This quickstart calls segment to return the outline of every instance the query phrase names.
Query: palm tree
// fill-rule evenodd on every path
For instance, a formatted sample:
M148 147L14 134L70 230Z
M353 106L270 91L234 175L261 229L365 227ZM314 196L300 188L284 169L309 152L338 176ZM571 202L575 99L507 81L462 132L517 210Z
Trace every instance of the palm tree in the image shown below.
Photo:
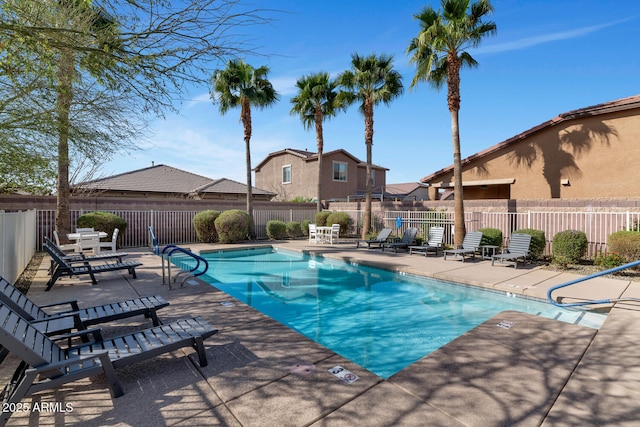
M315 124L318 161L317 206L318 211L322 211L322 159L324 143L323 134L323 121L336 115L339 110L344 108L338 101L337 82L330 79L329 73L323 72L318 73L305 76L297 80L296 85L298 89L298 94L291 99L293 106L290 113L299 115L305 129L309 129Z
M71 110L74 103L74 83L82 73L76 67L80 68L99 79L105 69L104 61L93 50L108 52L120 50L120 40L117 25L114 19L102 10L93 6L90 2L67 2L63 1L59 3L61 10L56 18L73 28L79 38L83 39L89 46L87 54L77 55L71 48L63 47L58 48L58 59L56 63L56 115L58 143L57 149L58 159L56 222L56 228L61 235L65 236L71 231L70 216L70 186L69 179L70 159L69 150L71 119Z
M354 53L352 57L352 69L344 72L338 77L338 82L346 89L340 93L340 101L350 104L356 101L360 103L359 110L363 114L365 123L366 167L366 186L365 215L363 223L362 238L365 239L371 227L372 165L373 125L374 106L382 102L386 105L402 94L403 90L402 78L399 72L392 69L393 56L383 55L378 56L372 55L364 57Z
M496 23L482 20L492 12L493 8L489 0L480 0L470 5L470 0L441 0L442 10L437 12L431 7L426 7L414 17L420 21L421 28L418 36L411 40L407 52L412 54L410 61L416 65L417 70L410 86L412 89L418 82L426 81L438 90L446 83L448 89L447 100L451 118L454 171L455 215L454 232L456 246L461 245L465 232L461 157L459 127L460 91L460 69L465 66L471 68L478 66L475 60L465 49L478 46L484 37L496 33Z
M251 171L250 141L252 133L251 106L263 108L273 105L280 98L267 77L270 68L263 66L255 68L241 60L229 60L225 70L215 70L212 77L212 86L211 99L219 104L219 112L224 115L230 108L241 107L240 118L244 128L244 138L246 149L247 213L252 220L250 233L252 238L254 237L253 222L252 184Z

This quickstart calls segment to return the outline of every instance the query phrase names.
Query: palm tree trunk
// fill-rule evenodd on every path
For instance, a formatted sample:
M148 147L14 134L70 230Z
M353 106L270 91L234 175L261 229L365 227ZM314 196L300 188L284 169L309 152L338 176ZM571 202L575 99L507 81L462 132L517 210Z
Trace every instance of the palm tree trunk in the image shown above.
M241 115L241 119L244 129L244 138L246 149L246 173L247 191L246 210L250 220L250 225L249 236L252 240L255 236L255 231L253 217L253 208L251 164L250 142L252 131L250 101L246 98L242 98Z
M454 163L454 210L455 214L454 227L454 243L456 247L461 246L466 233L464 218L464 204L460 140L459 127L460 91L460 71L461 61L456 51L450 51L447 56L447 76L448 98L448 105L451 116L452 140Z
M322 175L323 153L323 128L322 123L323 119L321 105L317 105L315 113L316 135L317 143L318 161L317 204L317 211L319 212L323 210L322 201Z
M466 233L464 217L464 205L462 177L461 152L459 134L458 111L451 111L452 135L452 139L454 163L454 210L455 214L454 231L454 244L458 247L462 245L462 242Z
M366 160L366 186L365 213L361 239L366 239L371 228L372 208L372 182L371 178L372 162L373 129L374 122L373 117L373 104L371 100L367 99L364 104L365 128Z
M64 49L61 53L60 61L58 65L57 78L58 82L57 91L57 106L56 110L58 125L58 167L57 190L56 223L56 228L63 242L66 242L66 235L71 231L70 214L69 153L69 122L70 110L73 97L73 81L75 68L73 53L69 50Z

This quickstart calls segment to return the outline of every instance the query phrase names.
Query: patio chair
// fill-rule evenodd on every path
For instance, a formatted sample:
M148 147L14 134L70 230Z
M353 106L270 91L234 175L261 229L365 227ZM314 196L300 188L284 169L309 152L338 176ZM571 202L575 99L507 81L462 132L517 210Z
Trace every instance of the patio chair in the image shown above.
M516 233L511 235L508 247L503 250L501 254L496 254L491 257L493 267L495 259L499 259L501 263L507 260L512 260L514 264L514 268L517 269L518 259L523 258L523 265L526 264L526 260L529 254L532 235Z
M69 253L64 252L47 237L45 235L43 247L46 250L50 250L56 253L69 264L79 263L83 263L86 261L93 261L116 260L122 263L122 258L127 256L130 254L123 252L113 252L88 256L81 252ZM52 257L50 261L49 276L57 266Z
M81 252L84 252L90 249L94 255L99 254L100 252L100 235L96 232L84 232L80 234L80 238L78 241L78 245Z
M0 276L0 302L5 304L35 326L39 330L49 336L71 332L72 329L84 330L91 326L116 320L142 315L147 318L151 318L154 326L161 325L156 311L170 305L163 297L158 295L114 302L92 307L80 308L76 300L68 300L39 306L5 279ZM49 313L43 309L65 310Z
M68 251L78 252L80 249L78 245L74 243L75 244L60 244L59 236L57 232L57 230L53 230L53 234L55 241L56 246L63 252Z
M427 256L429 252L434 252L436 257L439 250L443 249L444 227L439 227L431 227L429 230L429 234L427 242L423 243L422 245L416 246L409 246L409 254L418 253L424 253L425 257Z
M335 239L335 243L339 243L340 224L332 224L331 229L331 230L327 236L325 237L327 241L331 244L333 244Z
M318 243L318 236L316 228L316 224L309 224L309 243Z
M396 254L398 250L400 248L406 249L415 242L415 238L419 229L411 227L405 230L402 237L400 241L393 242L389 242L382 245L382 252L387 248L393 248Z
M465 260L465 255L471 255L475 260L475 253L480 247L483 234L478 231L473 232L467 232L463 240L461 248L448 250L443 251L445 261L448 255L461 256L463 263Z
M359 240L356 242L356 246L358 249L360 244L367 244L367 249L371 249L373 244L376 248L381 248L383 244L387 242L392 231L392 228L383 228L378 234L375 239L363 240Z
M19 402L25 397L46 389L54 388L70 382L104 373L113 398L123 396L124 391L116 375L115 369L122 367L182 348L191 347L195 349L198 355L200 366L207 366L207 361L203 341L218 331L199 317L179 320L168 324L105 340L67 348L62 348L7 306L0 303L0 345L13 355L21 360L13 376L2 392L2 400L5 405ZM0 417L0 425L6 424L12 411L3 411Z
M126 262L114 260L106 262L102 264L92 264L86 259L81 261L83 265L78 265L74 266L73 263L60 256L57 251L53 250L49 245L44 245L44 249L51 257L55 265L51 274L51 277L48 282L45 291L49 291L59 278L65 276L78 276L87 274L91 277L92 284L98 284L94 274L105 272L122 270L126 269L133 278L137 278L135 272L135 268L143 264L139 262ZM93 261L97 260L94 257Z
M116 243L119 232L119 228L115 228L113 232L111 240L108 242L99 242L99 249L100 251L104 248L109 250L111 252L116 252Z

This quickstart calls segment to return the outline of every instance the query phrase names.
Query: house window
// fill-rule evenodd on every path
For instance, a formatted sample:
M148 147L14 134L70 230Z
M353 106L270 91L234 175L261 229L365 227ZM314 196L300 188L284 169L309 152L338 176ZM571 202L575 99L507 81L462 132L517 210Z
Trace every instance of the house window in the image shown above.
M286 165L282 167L282 183L285 184L291 183L291 165Z
M346 182L347 180L347 163L334 161L333 164L333 180L336 181L341 181Z
M371 179L372 187L375 187L375 170L372 169L371 172Z

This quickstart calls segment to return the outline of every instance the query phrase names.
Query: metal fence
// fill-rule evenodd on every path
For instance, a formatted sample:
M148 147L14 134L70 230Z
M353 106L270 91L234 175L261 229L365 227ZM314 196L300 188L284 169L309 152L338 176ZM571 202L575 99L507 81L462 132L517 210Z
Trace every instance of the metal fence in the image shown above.
M544 231L546 240L545 254L550 254L553 238L559 231L572 230L582 231L587 235L588 245L588 256L594 256L602 252L606 252L606 244L609 235L615 232L625 230L640 230L640 212L563 212L530 211L517 213L505 212L465 212L465 226L468 231L474 231L483 228L495 228L501 230L503 234L504 243L508 242L512 232L523 229L534 229ZM374 231L378 231L383 228L392 228L397 235L401 235L407 227L417 227L419 231L418 237L428 236L428 229L433 226L445 226L444 242L449 245L453 244L453 228L455 213L450 211L379 211L372 213ZM354 234L360 234L363 211L345 211L351 216L354 227ZM401 226L397 227L398 217L401 221Z
M126 232L122 233L119 242L119 247L136 247L151 246L148 228L151 225L160 245L175 244L179 245L193 243L198 241L192 222L194 217L199 211L163 211L149 210L143 211L119 210L108 210L110 212L123 218L127 223ZM267 239L266 227L267 221L274 220L293 221L300 222L305 219L314 220L316 210L254 210L253 217L257 239ZM55 210L39 210L38 215L38 229L37 234L38 244L40 249L45 236L52 237L55 226ZM78 217L90 211L75 210L70 212L71 224L76 224Z
M544 231L547 242L546 253L550 253L553 238L558 232L571 229L585 232L589 243L588 255L592 256L605 251L608 236L616 231L637 229L640 222L640 212L558 212L530 211L520 213L498 212L465 212L465 222L467 230L471 231L489 227L501 230L506 244L513 231L526 228ZM197 237L191 222L197 211L149 211L110 211L126 220L128 225L126 232L121 237L121 247L138 247L150 245L148 227L153 226L160 245L197 243ZM448 211L417 211L413 210L395 211L372 211L374 232L386 227L393 229L396 234L401 235L407 227L418 227L420 237L428 236L428 228L434 226L445 226L445 243L451 245L453 241L454 212ZM316 211L310 210L284 209L286 210L255 210L253 215L257 239L266 239L266 223L271 220L293 221L314 220ZM37 241L40 246L44 236L51 236L55 225L55 210L42 210L37 212L38 233ZM365 212L344 210L352 219L352 236L359 236ZM71 223L75 224L79 216L87 211L71 211ZM398 217L401 225L397 227Z

